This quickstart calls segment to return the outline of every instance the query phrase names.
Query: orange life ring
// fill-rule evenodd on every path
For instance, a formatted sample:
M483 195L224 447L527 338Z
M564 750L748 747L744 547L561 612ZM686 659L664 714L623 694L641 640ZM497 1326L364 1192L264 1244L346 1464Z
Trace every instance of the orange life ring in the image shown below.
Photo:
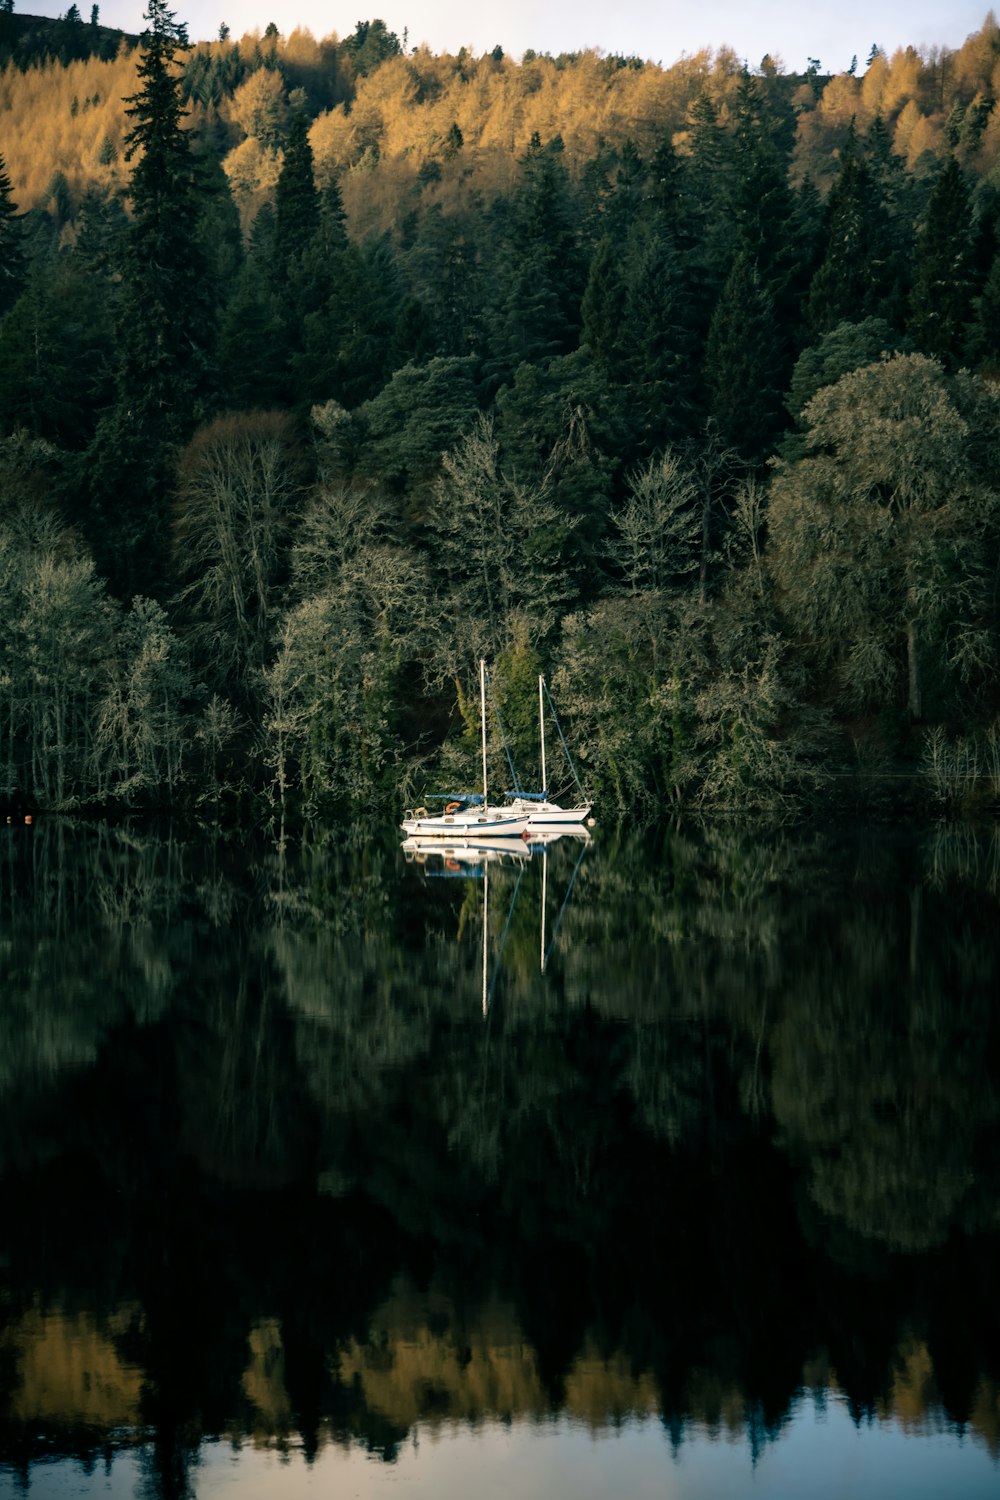
M460 810L462 804L458 801L452 801L447 804L445 810L446 815L452 814Z

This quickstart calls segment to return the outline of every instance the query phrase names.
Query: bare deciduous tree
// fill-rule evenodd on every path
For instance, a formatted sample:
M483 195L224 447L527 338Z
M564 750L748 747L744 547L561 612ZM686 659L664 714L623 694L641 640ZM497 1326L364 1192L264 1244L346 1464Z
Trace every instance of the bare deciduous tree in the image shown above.
M289 529L299 503L303 472L293 419L283 412L255 412L224 415L200 430L181 454L174 514L173 549L175 571L180 583L178 601L193 653L208 683L246 701L252 682L263 668L273 627L277 587L286 570Z

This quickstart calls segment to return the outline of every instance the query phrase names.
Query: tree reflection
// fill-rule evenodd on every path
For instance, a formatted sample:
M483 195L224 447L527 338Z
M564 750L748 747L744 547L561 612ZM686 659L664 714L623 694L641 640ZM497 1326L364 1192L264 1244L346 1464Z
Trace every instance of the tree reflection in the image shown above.
M288 841L190 843L170 832L48 823L10 830L0 853L6 990L0 1017L0 1169L8 1214L0 1233L7 1332L0 1339L1 1462L27 1474L44 1424L62 1432L63 1451L96 1460L116 1431L152 1436L142 1455L147 1494L186 1496L202 1438L365 1446L390 1458L415 1426L568 1411L593 1427L655 1413L679 1444L692 1426L742 1434L752 1454L778 1437L802 1389L838 1392L854 1412L919 1425L942 1411L998 1450L1000 1302L996 1288L998 1073L995 839L939 831L926 839L755 838L717 831L608 836L586 852L549 850L549 894L574 885L544 974L540 969L540 867L492 873L488 910L475 876L439 881L401 865L396 849L340 830ZM32 1369L58 1361L58 1326L90 1329L82 1364L112 1405L81 1420L32 1398ZM487 1018L480 1007L484 926L490 962L503 950Z

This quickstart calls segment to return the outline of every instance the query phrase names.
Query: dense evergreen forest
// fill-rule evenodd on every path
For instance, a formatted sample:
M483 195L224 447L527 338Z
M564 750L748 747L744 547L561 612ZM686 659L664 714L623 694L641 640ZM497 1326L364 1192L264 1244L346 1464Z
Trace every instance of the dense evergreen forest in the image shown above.
M908 788L938 805L980 802L1000 794L1000 399L1000 27L991 14L959 50L872 52L845 75L788 75L771 56L751 70L725 50L662 66L619 55L432 55L368 20L343 39L266 33L194 45L164 0L151 0L138 42L69 10L57 23L19 16L0 0L0 776L7 806L280 807L307 815L400 804L449 778L474 781L475 663L486 656L523 774L534 771L534 680L545 669L598 809L785 814Z

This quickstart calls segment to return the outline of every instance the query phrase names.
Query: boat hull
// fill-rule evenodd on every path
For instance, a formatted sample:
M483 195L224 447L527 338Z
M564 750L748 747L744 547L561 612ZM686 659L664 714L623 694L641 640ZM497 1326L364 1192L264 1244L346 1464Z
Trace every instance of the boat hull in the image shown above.
M529 818L522 814L488 809L435 816L404 818L400 826L408 836L422 839L439 838L453 841L471 839L521 838L530 828Z
M558 804L523 801L515 799L510 804L511 811L527 818L530 830L550 830L568 827L585 825L591 810L591 804L583 804L570 808L562 808Z

